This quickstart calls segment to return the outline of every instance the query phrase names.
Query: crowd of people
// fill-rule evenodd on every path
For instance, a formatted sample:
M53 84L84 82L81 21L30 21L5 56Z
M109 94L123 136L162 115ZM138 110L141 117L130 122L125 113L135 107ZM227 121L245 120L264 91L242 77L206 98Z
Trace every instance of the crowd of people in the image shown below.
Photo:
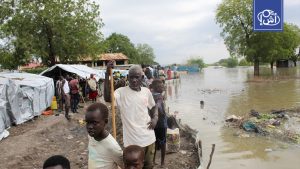
M70 117L69 113L70 109L74 113L78 113L78 111L80 100L84 100L88 99L92 101L92 102L96 102L97 96L101 95L99 91L99 83L96 79L94 74L91 74L89 78L83 79L76 75L69 76L67 73L65 76L60 76L58 80L56 82L56 97L58 104L58 108L59 112L64 110L65 112L65 116L69 121Z
M114 75L114 96L117 107L121 115L122 126L123 130L123 139L124 151L120 146L113 136L105 129L108 122L109 111L106 105L96 101L98 87L96 79L92 75L86 81L85 85L90 99L94 102L86 110L85 120L89 139L88 149L89 153L88 164L88 169L115 169L119 168L146 169L153 169L155 162L156 151L161 149L161 167L165 165L166 143L166 138L168 125L164 102L165 98L164 93L165 89L164 80L171 75L165 76L165 70L159 67L155 69L145 66L134 65L130 67L127 77L123 76L115 72ZM85 86L80 86L80 79L75 76L71 78L61 77L56 83L58 96L61 109L64 102L65 106L65 114L67 119L70 119L68 114L70 106L73 113L77 113L78 105L80 98L79 90ZM113 68L113 63L112 61L107 64L107 69L104 82L104 101L111 102L110 78L109 73ZM63 168L71 168L69 166L65 167L61 164ZM49 163L55 165L61 165L56 163Z

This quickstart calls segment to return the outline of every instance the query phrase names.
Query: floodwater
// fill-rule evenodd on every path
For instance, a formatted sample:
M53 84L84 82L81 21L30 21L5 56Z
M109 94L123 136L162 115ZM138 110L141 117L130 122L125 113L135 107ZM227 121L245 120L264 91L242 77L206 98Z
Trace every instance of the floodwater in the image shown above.
M260 112L267 112L273 109L290 108L300 106L300 78L300 68L286 69L279 69L274 72L272 77L270 69L262 70L263 78L253 80L253 71L251 67L231 68L204 68L201 73L196 74L182 75L180 81L168 84L167 89L167 93L168 97L167 102L171 113L175 111L179 112L177 116L181 119L183 123L189 124L193 128L198 130L198 136L202 141L204 160L203 165L206 167L211 149L211 144L216 144L216 148L210 168L221 169L230 169L234 168L239 169L300 169L300 146L289 143L284 143L280 141L264 137L260 137L240 138L235 135L235 130L224 127L224 118L229 115L233 114L238 115L248 114L252 108ZM204 102L204 107L199 106L202 99ZM272 151L266 151L266 149L272 149Z

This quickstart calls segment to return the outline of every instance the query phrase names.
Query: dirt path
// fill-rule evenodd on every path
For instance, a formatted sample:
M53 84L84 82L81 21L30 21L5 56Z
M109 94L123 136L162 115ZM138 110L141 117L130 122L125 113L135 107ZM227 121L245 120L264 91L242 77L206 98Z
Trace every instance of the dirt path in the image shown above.
M66 120L63 115L57 116L42 116L18 126L9 128L10 136L0 142L0 149L1 155L0 159L1 169L8 169L12 168L19 169L40 169L44 161L50 156L60 154L66 156L71 162L72 169L83 169L87 168L87 162L88 154L87 147L88 143L87 134L85 127L79 124L78 120L84 118L84 109L80 109L79 114L73 115L71 121ZM181 143L181 152L167 155L166 158L166 168L170 169L195 168L197 161L197 156L192 144L183 137ZM156 162L160 163L160 155L158 153ZM160 168L158 165L154 168Z

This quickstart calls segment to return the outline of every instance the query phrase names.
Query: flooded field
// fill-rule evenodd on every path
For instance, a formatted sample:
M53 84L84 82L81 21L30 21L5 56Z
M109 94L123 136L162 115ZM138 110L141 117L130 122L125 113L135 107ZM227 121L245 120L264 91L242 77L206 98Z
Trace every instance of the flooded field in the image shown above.
M167 86L168 98L168 105L170 108L170 112L179 111L178 117L183 121L199 131L199 138L202 140L204 148L204 163L206 166L211 149L211 144L216 143L216 149L211 168L226 169L238 168L253 169L254 167L258 169L298 169L300 164L299 155L300 157L300 149L299 145L289 143L285 143L271 138L261 137L240 138L235 135L235 131L224 127L224 118L229 115L233 114L240 115L248 114L252 108L260 112L267 112L273 109L290 108L300 106L300 79L296 78L300 76L300 69L279 69L273 72L273 77L270 69L262 69L263 78L255 79L252 77L253 72L252 68L232 68L234 69L221 68L217 69L213 68L205 68L201 73L185 75L181 76L181 80L175 83L172 83ZM204 107L199 106L202 99L204 102Z

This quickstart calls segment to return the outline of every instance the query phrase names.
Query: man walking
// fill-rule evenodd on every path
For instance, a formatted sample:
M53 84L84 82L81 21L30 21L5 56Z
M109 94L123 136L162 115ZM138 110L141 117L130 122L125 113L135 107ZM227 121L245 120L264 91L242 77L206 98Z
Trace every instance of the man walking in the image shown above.
M70 90L68 81L65 79L63 79L62 82L62 87L63 85L62 90L63 96L65 103L65 116L67 120L70 120L69 112L70 106Z
M62 89L63 87L62 82L64 78L61 76L59 76L59 78L56 83L56 96L58 104L58 110L59 112L63 111L63 98Z

